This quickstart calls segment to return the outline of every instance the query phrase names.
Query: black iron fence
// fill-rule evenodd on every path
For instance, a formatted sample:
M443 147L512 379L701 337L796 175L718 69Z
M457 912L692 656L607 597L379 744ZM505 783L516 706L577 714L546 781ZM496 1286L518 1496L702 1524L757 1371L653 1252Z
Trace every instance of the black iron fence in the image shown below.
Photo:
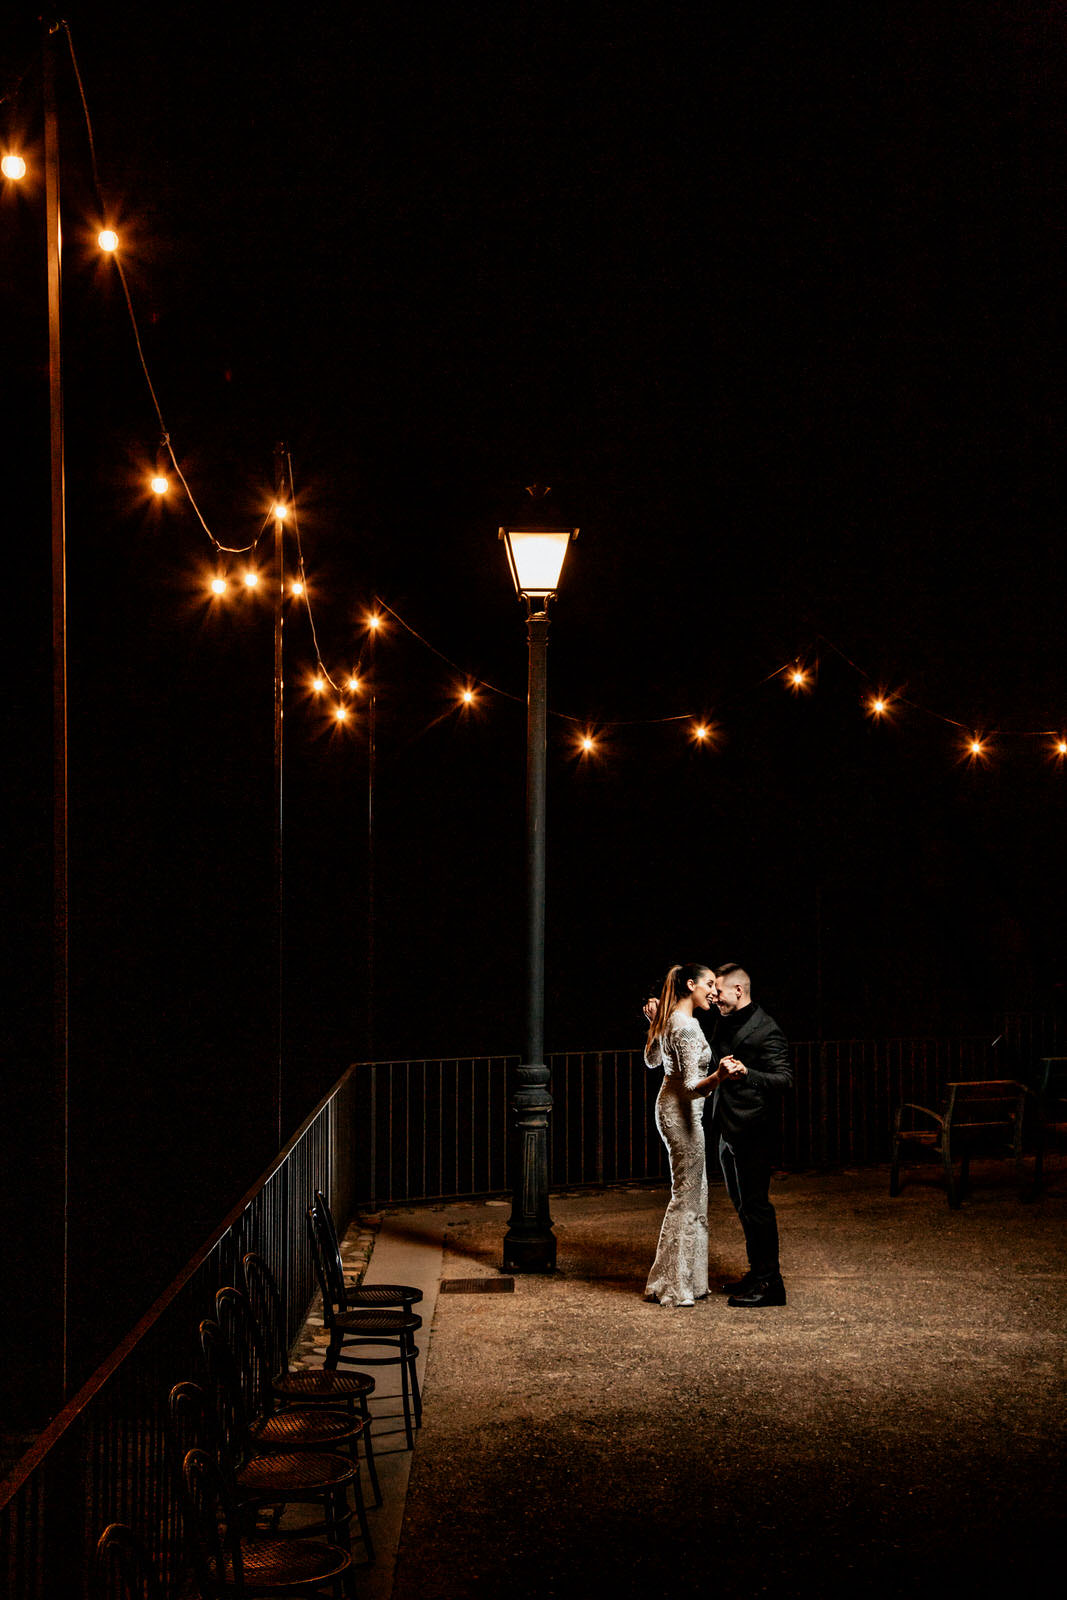
M172 1384L199 1371L197 1325L212 1309L215 1290L236 1278L242 1253L255 1248L267 1258L281 1283L291 1340L305 1317L315 1291L303 1217L313 1189L323 1187L342 1223L358 1208L489 1195L508 1191L508 1082L518 1057L487 1056L364 1064L351 1067L265 1174L135 1329L41 1436L0 1488L0 1577L11 1600L80 1600L86 1593L94 1541L110 1520L126 1521L142 1534L172 1596L180 1593L185 1555L174 1473L166 1450L165 1401ZM827 1168L888 1162L894 1108L903 1099L936 1106L949 1080L1031 1075L1041 1055L1067 1051L1063 1026L1018 1016L1003 1020L999 1044L992 1030L970 1039L803 1042L793 1047L797 1083L780 1107L779 1158L786 1168ZM640 1050L561 1052L551 1056L550 1174L553 1188L664 1180L667 1166L652 1115L660 1076L645 1069Z
M367 1206L482 1196L507 1191L509 1077L519 1057L497 1056L472 1059L433 1059L359 1065L361 1113L353 1133L360 1204ZM948 1081L1011 1075L991 1033L972 1038L800 1042L793 1047L796 1086L780 1100L777 1154L783 1166L796 1169L889 1162L894 1109L903 1099L936 1106ZM550 1183L555 1188L661 1180L668 1174L665 1153L654 1124L654 1104L661 1076L645 1069L641 1050L561 1052L549 1056L553 1105L549 1128Z
M128 1522L143 1537L171 1596L182 1590L188 1568L174 1471L166 1445L166 1398L173 1383L200 1375L197 1330L201 1318L213 1314L216 1288L239 1280L241 1255L253 1248L263 1255L279 1279L291 1341L303 1323L314 1294L313 1270L306 1238L305 1211L315 1188L324 1189L338 1218L348 1219L354 1202L353 1146L347 1132L356 1119L362 1076L351 1070L321 1103L268 1170L144 1318L44 1432L0 1488L0 1592L14 1600L77 1600L86 1594L96 1540L110 1521Z

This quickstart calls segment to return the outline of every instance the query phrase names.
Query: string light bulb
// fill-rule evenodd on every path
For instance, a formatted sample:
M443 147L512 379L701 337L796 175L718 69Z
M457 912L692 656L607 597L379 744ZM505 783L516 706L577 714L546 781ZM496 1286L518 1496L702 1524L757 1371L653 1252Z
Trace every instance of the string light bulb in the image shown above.
M298 598L302 597L305 592L305 587L303 582L299 579L293 581L291 585L291 593L293 597Z
M220 575L216 575L211 581L210 588L215 595L220 596L226 593L228 585L224 576Z
M98 235L97 242L101 250L107 253L113 253L117 250L119 242L117 233L112 228L103 228Z
M809 675L806 669L799 664L795 664L788 672L786 680L790 688L796 692L809 686Z
M21 180L26 174L26 164L24 159L16 153L8 152L0 160L0 170L5 178L15 181Z
M698 742L705 742L709 736L709 730L705 724L701 723L695 725L692 731L693 738Z
M355 675L351 675L347 680L346 686L349 691L353 693L359 692L361 687L360 679Z
M342 703L338 703L334 711L335 719L340 723L346 722L348 714L348 708Z
M1067 739L1060 738L1055 743L1054 748L1054 752L1057 756L1062 757L1067 756Z
M150 479L150 485L153 492L158 496L163 496L169 491L169 479L162 473L158 472Z
M379 613L369 613L365 620L365 625L372 633L378 631L382 625L382 619Z
M259 573L253 568L248 568L243 575L243 581L246 587L250 589L256 588L260 582Z
M281 501L275 501L272 507L272 514L276 520L283 521L287 518L288 512L288 507L286 503Z
M311 681L311 686L314 692L318 694L322 693L326 686L325 679L321 674L315 676Z

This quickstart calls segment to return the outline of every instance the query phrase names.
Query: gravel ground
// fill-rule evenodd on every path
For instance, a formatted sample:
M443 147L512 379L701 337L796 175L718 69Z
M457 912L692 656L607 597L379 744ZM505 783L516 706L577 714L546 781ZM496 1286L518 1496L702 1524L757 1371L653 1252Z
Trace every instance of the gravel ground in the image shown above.
M890 1201L885 1170L783 1177L775 1185L789 1303L782 1310L734 1311L719 1292L692 1309L664 1309L641 1299L665 1200L662 1190L639 1189L553 1197L560 1270L552 1277L516 1277L514 1293L443 1293L436 1302L425 1384L426 1412L411 1470L392 1600L557 1596L589 1588L613 1595L917 1596L965 1586L972 1598L1030 1582L1051 1560L1062 1572L1067 1184L1025 1205L1002 1172L975 1167L973 1196L953 1213L931 1176ZM449 1209L443 1278L497 1277L507 1209L489 1204ZM712 1273L729 1278L743 1267L738 1227L722 1189L711 1191Z

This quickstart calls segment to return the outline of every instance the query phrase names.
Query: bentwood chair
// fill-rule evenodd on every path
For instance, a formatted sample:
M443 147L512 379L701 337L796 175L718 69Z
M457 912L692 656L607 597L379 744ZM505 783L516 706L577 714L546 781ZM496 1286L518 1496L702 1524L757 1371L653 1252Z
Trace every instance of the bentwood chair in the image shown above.
M217 1414L206 1391L196 1382L184 1381L173 1386L168 1397L168 1442L181 1490L181 1467L190 1449L203 1449L214 1459L243 1528L249 1532L261 1531L264 1518L278 1537L319 1536L351 1553L347 1490L355 1484L358 1469L346 1456L323 1452L255 1454L238 1461L220 1430ZM285 1510L292 1505L321 1507L321 1522L291 1530L280 1525ZM343 1579L346 1592L353 1592L351 1571Z
M423 1299L422 1291L415 1286L385 1283L351 1285L345 1280L339 1237L331 1209L323 1191L315 1190L313 1206L320 1220L323 1245L334 1257L337 1280L344 1288L344 1304L347 1309L363 1309L402 1306L408 1309Z
M375 1379L367 1373L329 1371L322 1367L289 1369L283 1303L276 1279L262 1256L250 1251L243 1256L242 1265L246 1289L255 1327L259 1336L274 1401L278 1407L320 1405L346 1408L352 1416L358 1412L363 1424L362 1442L375 1505L382 1506L382 1496L375 1463L369 1398L375 1389Z
M105 1527L97 1543L93 1565L90 1593L93 1600L163 1600L163 1591L159 1576L142 1542L128 1525L116 1522Z
M184 1518L200 1600L220 1600L229 1596L251 1597L334 1594L352 1568L350 1554L332 1543L310 1538L283 1538L273 1533L248 1532L213 1455L203 1449L191 1449L184 1458L182 1471Z
M918 1151L940 1157L950 1208L957 1209L968 1188L971 1155L1007 1156L1012 1161L1018 1183L1022 1186L1024 1153L1023 1140L1029 1088L1013 1080L949 1082L941 1111L908 1102L899 1105L895 1118L890 1176L890 1196L901 1193L901 1165Z
M405 1436L408 1450L414 1447L413 1425L421 1426L421 1403L416 1366L419 1351L413 1339L423 1320L408 1306L377 1309L369 1307L349 1308L340 1260L321 1210L313 1205L307 1209L307 1224L313 1262L322 1297L323 1321L329 1337L324 1366L332 1372L339 1363L363 1366L397 1365L400 1377ZM367 1352L377 1346L390 1353L373 1355ZM349 1347L358 1353L345 1354Z
M294 1453L343 1453L355 1472L344 1482L350 1485L368 1560L374 1561L374 1550L360 1481L358 1444L363 1431L363 1422L345 1411L316 1407L275 1409L261 1362L256 1357L249 1325L251 1315L245 1295L234 1288L224 1288L215 1296L220 1321L205 1319L200 1326L201 1345L215 1389L215 1404L221 1432L236 1460L244 1465L248 1490L254 1490L258 1474L267 1469L256 1465L257 1458Z

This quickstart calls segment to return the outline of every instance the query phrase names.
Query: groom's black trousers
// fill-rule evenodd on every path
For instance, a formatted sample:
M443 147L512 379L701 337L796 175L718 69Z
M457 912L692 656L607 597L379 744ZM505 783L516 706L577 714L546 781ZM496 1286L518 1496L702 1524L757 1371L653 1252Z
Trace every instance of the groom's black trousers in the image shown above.
M766 1281L780 1277L779 1238L775 1211L769 1197L772 1166L769 1150L762 1142L752 1145L740 1141L733 1145L721 1134L719 1140L719 1157L728 1192L743 1228L750 1270L756 1278Z

